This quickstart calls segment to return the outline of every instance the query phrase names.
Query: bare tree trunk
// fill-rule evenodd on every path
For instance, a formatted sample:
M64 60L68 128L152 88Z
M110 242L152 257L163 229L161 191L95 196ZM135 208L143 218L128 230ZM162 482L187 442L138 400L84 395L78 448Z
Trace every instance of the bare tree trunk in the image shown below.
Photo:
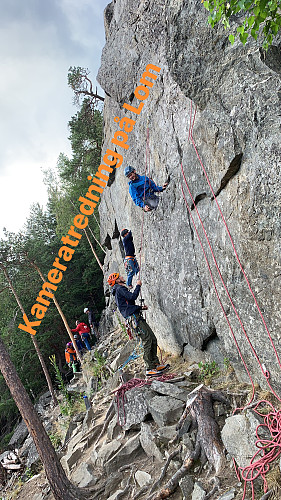
M95 257L97 262L103 272L103 267L95 251L88 235L86 229L83 230L86 236L92 251Z
M37 340L35 339L34 335L30 335L32 341L37 354L44 373L47 382L48 388L51 394L54 405L57 406L58 402L55 394L51 379L46 365L40 350ZM24 316L25 312L21 302L13 286L6 269L2 264L1 267L5 276L5 277L9 284L9 286L17 302L17 303L21 310Z
M61 317L67 331L70 337L76 352L78 358L81 364L82 360L82 359L78 349L72 332L69 326L66 318L55 296L54 295L52 299ZM45 278L40 269L34 262L30 261L29 261L31 265L35 268L44 283L46 282ZM50 289L48 287L47 290L51 293L52 293Z
M194 451L189 450L186 455L181 466L175 473L161 490L156 494L151 496L146 500L162 500L168 498L174 492L178 485L180 480L186 475L196 459L200 458L203 465L207 459L215 470L215 480L225 463L224 448L221 439L219 427L216 421L213 406L213 401L217 401L230 405L222 393L208 389L204 386L200 386L190 393L187 399L186 407L176 429L180 430L186 418L190 413L192 421L192 427L197 429L197 435ZM217 480L215 486L212 490L211 495L217 488ZM209 493L205 498L210 498Z
M100 247L102 251L106 254L106 252L98 240L95 236L91 228L90 227L89 225L88 228L92 236L96 242Z
M0 365L2 374L14 400L27 426L29 432L33 439L44 468L53 493L56 500L74 500L87 498L86 493L73 485L68 479L59 461L55 451L47 434L37 414L25 389L16 371L2 340L0 336Z

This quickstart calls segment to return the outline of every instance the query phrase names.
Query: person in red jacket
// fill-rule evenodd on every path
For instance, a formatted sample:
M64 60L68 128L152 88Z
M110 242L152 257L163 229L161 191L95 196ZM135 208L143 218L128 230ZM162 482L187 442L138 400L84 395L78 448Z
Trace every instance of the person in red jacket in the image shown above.
M76 323L76 328L71 330L74 333L79 333L88 351L89 350L90 351L91 350L90 341L89 343L90 338L89 331L90 333L90 329L88 325L84 323L77 320Z

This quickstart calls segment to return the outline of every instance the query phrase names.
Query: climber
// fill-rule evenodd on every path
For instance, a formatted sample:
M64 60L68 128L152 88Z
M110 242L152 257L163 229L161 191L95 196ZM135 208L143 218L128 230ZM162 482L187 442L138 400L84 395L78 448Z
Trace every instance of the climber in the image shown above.
M76 322L76 326L77 325L75 329L71 329L72 332L74 333L78 332L80 335L88 351L92 350L89 342L90 336L89 337L90 328L84 323L77 320Z
M142 283L138 280L134 292L130 292L126 287L124 278L117 273L112 273L108 278L108 283L112 288L112 292L115 298L116 304L123 317L130 320L131 324L135 323L134 327L138 336L141 338L144 351L143 357L146 365L146 376L159 376L164 370L168 368L168 365L160 364L157 354L157 340L152 330L146 322L142 315L142 310L146 310L148 306L140 306L135 304L135 301L139 295Z
M77 359L75 350L71 341L66 344L65 354L66 364L67 362L68 366L72 368L74 374L75 373L77 372Z
M74 337L77 347L80 353L82 353L84 347L83 346L82 340L81 339L79 335L77 334L75 334Z
M129 192L132 199L136 205L142 207L145 212L148 212L152 210L157 208L159 202L159 198L155 194L155 192L162 192L168 187L169 181L165 182L163 186L157 186L149 177L145 176L140 176L132 166L127 166L124 171L125 176L129 179Z
M139 266L137 260L135 256L135 248L134 246L132 232L127 229L123 229L121 232L121 237L123 238L122 242L124 247L125 253L124 265L126 270L127 276L127 280L126 284L131 290L132 286L132 282L133 276L138 274L139 270Z
M84 308L84 314L85 312L88 316L88 319L92 335L93 342L94 346L98 340L98 334L97 323L93 311L87 307Z

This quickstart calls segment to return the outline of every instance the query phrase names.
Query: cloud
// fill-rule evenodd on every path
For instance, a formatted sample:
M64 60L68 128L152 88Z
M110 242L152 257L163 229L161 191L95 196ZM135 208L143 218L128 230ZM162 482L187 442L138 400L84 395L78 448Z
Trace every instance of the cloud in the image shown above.
M89 67L93 81L99 66L102 47L104 43L103 26L103 10L107 4L107 1L79 0L49 0L45 2L38 0L10 0L1 6L0 29L0 52L2 69L0 83L0 174L2 198L10 191L16 192L18 204L21 208L17 215L19 227L28 215L28 202L41 201L46 195L40 168L54 167L60 151L70 155L70 148L67 138L69 134L67 124L71 117L77 110L72 103L73 94L67 83L67 74L69 66L80 66ZM9 227L11 212L5 212L1 203L0 230L4 226ZM40 192L38 199L33 195Z

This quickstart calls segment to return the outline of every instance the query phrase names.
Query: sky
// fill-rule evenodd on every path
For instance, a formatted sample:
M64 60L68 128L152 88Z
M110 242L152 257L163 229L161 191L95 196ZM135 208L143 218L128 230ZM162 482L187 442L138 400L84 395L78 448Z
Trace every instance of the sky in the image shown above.
M54 167L61 152L70 156L71 152L68 137L69 133L67 125L69 120L78 110L73 103L73 91L67 86L67 73L70 66L87 67L90 71L90 77L95 84L104 42L103 11L110 0L0 0L0 53L1 67L0 92L0 238L4 227L9 231L20 231L29 213L30 204L37 202L45 206L47 199L47 192L44 184L42 171Z

